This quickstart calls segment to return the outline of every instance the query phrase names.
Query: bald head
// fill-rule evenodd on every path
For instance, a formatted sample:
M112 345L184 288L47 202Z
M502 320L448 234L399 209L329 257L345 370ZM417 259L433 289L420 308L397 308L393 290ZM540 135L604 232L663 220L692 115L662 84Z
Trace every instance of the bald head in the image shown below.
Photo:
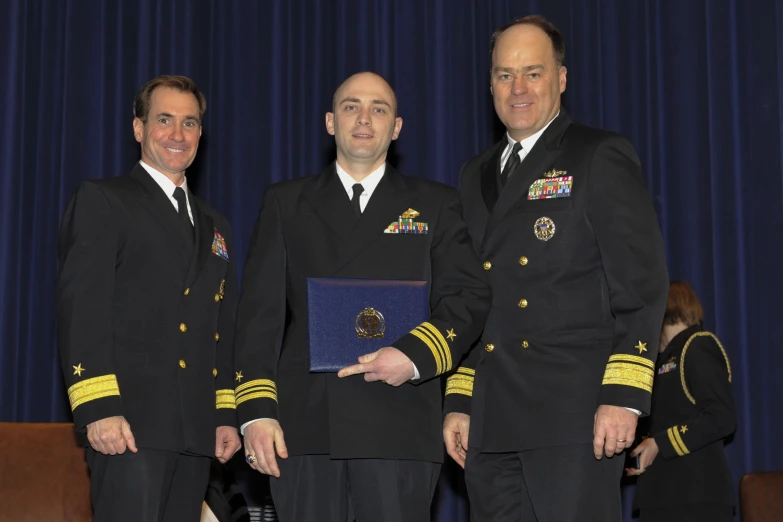
M386 92L392 114L396 117L397 113L397 97L395 92L388 81L380 74L369 71L354 74L342 82L335 91L333 98L333 104L332 111L335 112L338 105L346 100L345 95L352 90L351 88L357 85L362 85L366 83L374 84Z

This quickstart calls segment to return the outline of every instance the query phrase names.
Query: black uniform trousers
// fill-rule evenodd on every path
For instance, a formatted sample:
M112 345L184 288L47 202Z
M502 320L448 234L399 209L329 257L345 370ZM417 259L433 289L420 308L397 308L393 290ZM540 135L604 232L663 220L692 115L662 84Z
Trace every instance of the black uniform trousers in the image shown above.
M484 453L475 448L469 448L465 469L465 476L470 505L472 522L620 522L622 518L619 483L624 463L624 455L595 460L591 443L527 450L516 453Z
M327 455L300 455L278 460L280 478L270 477L271 493L280 522L430 522L430 507L440 471L441 464L423 461L375 459L332 459Z
M128 450L118 455L105 455L87 447L87 462L90 469L91 491L95 522L198 522L201 517L201 511L207 487L211 458L204 456L184 454L171 451L139 448L137 454Z

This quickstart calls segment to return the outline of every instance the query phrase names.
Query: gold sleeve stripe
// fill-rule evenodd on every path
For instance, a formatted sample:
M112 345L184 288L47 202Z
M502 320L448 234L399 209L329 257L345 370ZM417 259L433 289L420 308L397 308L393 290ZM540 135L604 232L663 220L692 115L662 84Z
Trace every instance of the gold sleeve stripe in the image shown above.
M81 405L94 400L111 396L119 396L120 392L116 375L110 374L84 380L72 385L68 390L69 401L71 405L72 411Z
M448 343L439 330L435 326L428 322L423 322L420 326L430 331L434 335L437 342L441 349L442 353L445 357L445 364L444 371L446 372L451 370L453 365L452 362L451 352Z
M684 454L689 454L690 452L684 443L682 439L679 431L677 426L673 426L671 429L673 434Z
M250 399L255 399L264 397L277 401L277 389L272 381L265 379L257 379L246 384L254 384L254 385L239 392L237 392L236 399L236 404L237 406Z
M613 370L616 371L622 371L636 376L652 383L654 380L654 370L634 364L626 363L609 363L606 368L607 371Z
M457 373L466 374L464 375L474 376L475 374L475 369L474 369L467 367L458 367L456 371Z
M676 436L677 430L676 426L668 429L667 433L669 440L678 456L683 456L686 454L681 448L678 443Z
M727 354L720 340L713 334L709 332L697 332L688 339L684 345L680 359L680 374L682 387L687 397L691 403L696 404L695 398L691 394L686 384L685 375L685 356L689 346L695 338L707 336L712 337L723 354L726 363L728 374L728 381L732 383L732 372Z
M646 358L634 355L621 354L617 354L610 356L609 363L616 362L630 362L640 364L648 367L654 370L655 365L654 362Z
M422 341L431 351L436 363L436 375L439 375L443 373L443 359L435 344L427 332L419 327L410 332L413 335Z
M269 386L276 390L276 385L273 380L265 379L255 379L257 380L252 380L240 385L235 388L237 394L244 390L248 389L246 388L262 385Z
M474 382L472 378L456 376L458 375L455 375L448 378L446 388L445 395L456 394L466 395L467 396L472 397L473 387Z
M231 389L221 389L216 391L216 409L235 409L236 405L235 392Z
M242 403L252 399L263 398L269 398L275 400L277 403L277 394L270 392L258 392L254 393L250 393L241 397L237 396L236 403L236 407Z
M643 390L652 393L652 389L653 377L644 373L635 371L631 371L620 369L612 369L607 367L602 384L605 385L619 385L635 387Z

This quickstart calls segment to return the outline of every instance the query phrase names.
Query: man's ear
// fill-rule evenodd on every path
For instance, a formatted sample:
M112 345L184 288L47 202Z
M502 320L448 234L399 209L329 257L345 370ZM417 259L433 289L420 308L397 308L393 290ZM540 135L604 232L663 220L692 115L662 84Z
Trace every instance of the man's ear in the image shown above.
M334 114L330 112L327 112L325 116L325 121L326 129L329 134L333 136L335 135L334 124Z

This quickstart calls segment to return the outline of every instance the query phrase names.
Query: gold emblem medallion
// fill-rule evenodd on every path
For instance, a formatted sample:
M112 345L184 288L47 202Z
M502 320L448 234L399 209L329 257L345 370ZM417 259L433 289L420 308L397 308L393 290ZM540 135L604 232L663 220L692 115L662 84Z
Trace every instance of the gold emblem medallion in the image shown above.
M385 330L385 320L382 314L373 308L365 308L355 317L355 329L357 333L357 337L369 339L383 338Z
M534 225L534 234L539 240L546 241L550 240L554 236L556 228L554 222L550 218L546 217L542 217L537 219Z

